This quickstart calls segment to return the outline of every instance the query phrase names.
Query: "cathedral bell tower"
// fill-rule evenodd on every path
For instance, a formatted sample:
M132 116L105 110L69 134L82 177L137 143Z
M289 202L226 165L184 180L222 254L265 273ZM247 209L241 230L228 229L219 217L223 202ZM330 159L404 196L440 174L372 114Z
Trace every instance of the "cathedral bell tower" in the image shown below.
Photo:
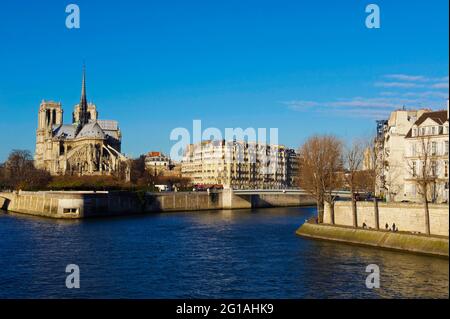
M60 102L56 102L43 100L40 105L39 109L38 118L38 127L36 133L36 141L35 160L35 164L37 168L44 168L44 163L49 156L47 148L44 146L50 143L53 136L53 130L57 127L63 124L63 110Z

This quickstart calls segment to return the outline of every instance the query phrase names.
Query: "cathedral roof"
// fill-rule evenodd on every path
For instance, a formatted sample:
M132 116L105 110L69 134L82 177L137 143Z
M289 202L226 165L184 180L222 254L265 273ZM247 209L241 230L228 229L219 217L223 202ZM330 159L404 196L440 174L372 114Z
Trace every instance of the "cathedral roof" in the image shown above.
M104 139L105 137L105 133L97 122L92 122L85 124L77 135L76 137L78 138L87 137L96 138L100 138Z
M72 139L75 137L76 131L76 127L72 125L61 125L57 127L56 127L53 132L55 137L61 138Z

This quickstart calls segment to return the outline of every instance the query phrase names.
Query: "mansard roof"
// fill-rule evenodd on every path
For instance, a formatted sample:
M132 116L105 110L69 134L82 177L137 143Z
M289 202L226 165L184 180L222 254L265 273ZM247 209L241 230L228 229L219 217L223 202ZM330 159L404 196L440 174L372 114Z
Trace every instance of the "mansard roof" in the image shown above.
M446 110L441 110L439 111L427 112L420 116L413 125L413 127L415 127L419 126L429 119L433 120L436 124L441 125L448 121L448 114ZM408 132L406 136L406 138L411 138L412 136L412 127Z
M447 112L446 110L442 110L440 111L428 112L423 114L414 124L414 125L419 126L428 119L431 119L440 125L444 124L448 119Z

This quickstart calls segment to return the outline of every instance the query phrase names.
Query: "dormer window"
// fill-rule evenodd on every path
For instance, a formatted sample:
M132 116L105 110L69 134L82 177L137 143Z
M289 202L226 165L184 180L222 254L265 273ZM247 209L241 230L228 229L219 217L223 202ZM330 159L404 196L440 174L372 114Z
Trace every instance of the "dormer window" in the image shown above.
M420 135L423 136L425 135L425 128L421 128L420 131Z

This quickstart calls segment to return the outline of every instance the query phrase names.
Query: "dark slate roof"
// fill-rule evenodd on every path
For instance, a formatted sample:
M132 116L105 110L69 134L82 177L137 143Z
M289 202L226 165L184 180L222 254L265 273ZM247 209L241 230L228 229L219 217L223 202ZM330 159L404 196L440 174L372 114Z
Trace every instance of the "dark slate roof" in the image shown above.
M425 122L427 119L431 119L437 123L437 124L441 125L448 121L447 111L446 110L442 110L440 111L426 112L415 121L414 126L418 126ZM412 137L412 127L408 132L406 136L406 138L408 138Z
M56 128L55 128L53 132L55 137L61 138L72 139L75 137L76 129L76 127L72 125L61 125Z
M93 122L86 124L82 127L81 131L77 134L77 138L87 137L96 138L100 138L104 139L105 135L102 129L98 123L96 122Z
M433 120L437 123L441 125L447 121L448 119L447 112L446 110L442 110L440 111L428 112L423 114L414 124L418 126L427 120L429 118Z

